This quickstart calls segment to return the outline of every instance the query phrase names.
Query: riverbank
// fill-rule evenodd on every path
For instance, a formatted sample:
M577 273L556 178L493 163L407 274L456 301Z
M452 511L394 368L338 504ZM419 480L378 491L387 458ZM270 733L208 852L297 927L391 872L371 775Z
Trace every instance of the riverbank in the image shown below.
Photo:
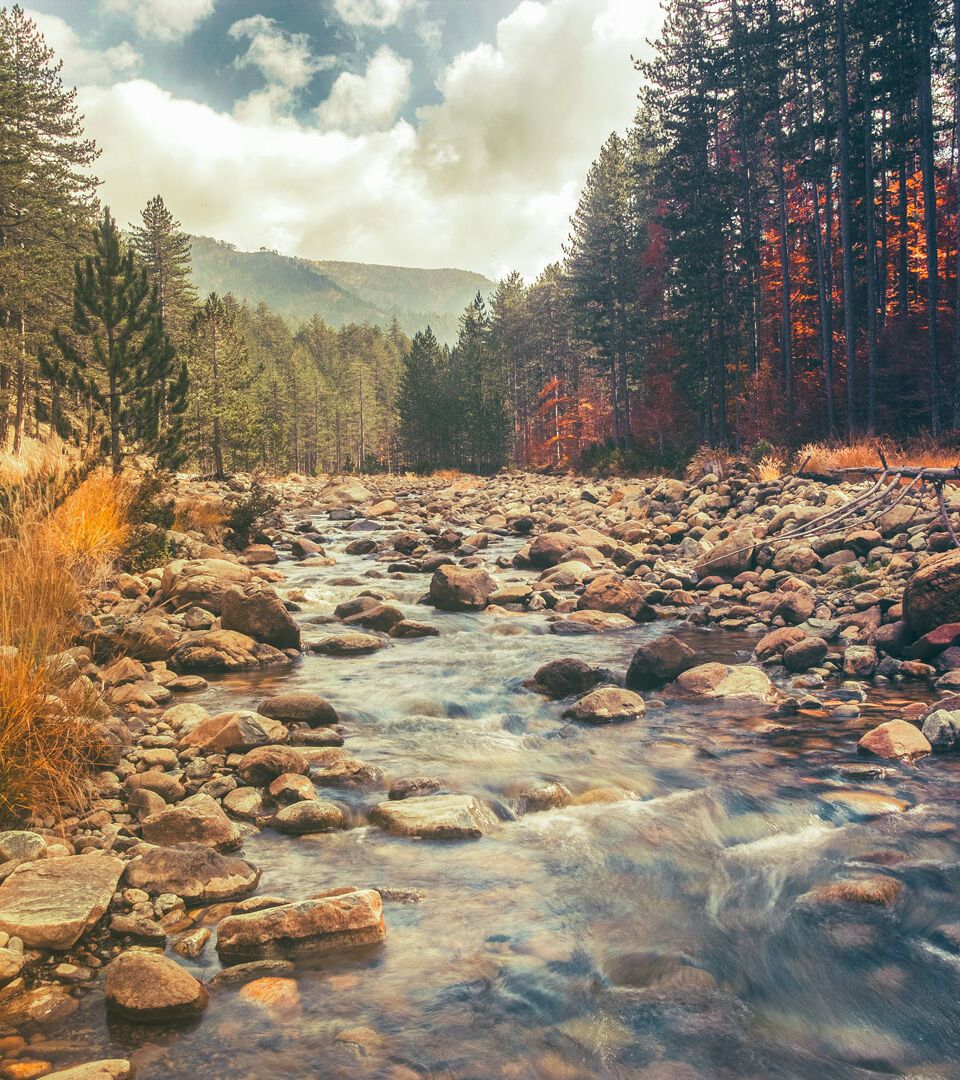
M944 543L934 507L912 496L876 517L806 538L798 533L865 487L739 477L621 482L519 475L454 481L383 477L334 483L293 479L274 485L282 515L236 555L199 533L171 536L183 557L139 575L124 575L97 594L79 645L58 658L67 680L90 679L110 701L96 798L81 814L58 823L46 815L0 838L0 1010L2 1067L8 1077L42 1076L97 1056L130 1063L103 1075L181 1076L192 1053L212 1061L211 1075L308 1075L319 1059L327 1075L452 1076L738 1075L737 1056L750 1050L758 1074L858 1076L876 1060L899 1070L956 1050L929 1015L951 980L911 960L919 948L954 955L948 867L956 844L955 776L954 737L953 710L931 708L958 683L952 570L913 575ZM218 485L182 481L177 496L201 504L243 494ZM852 973L871 980L875 1001L851 1013ZM781 979L765 967L780 948Z

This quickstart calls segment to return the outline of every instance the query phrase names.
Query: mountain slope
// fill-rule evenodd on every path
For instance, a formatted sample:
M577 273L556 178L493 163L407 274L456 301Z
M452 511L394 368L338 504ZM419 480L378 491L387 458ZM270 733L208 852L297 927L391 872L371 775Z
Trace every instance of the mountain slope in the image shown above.
M461 311L479 290L487 296L495 285L483 275L455 269L423 269L334 261L314 261L281 255L272 251L244 252L209 237L191 237L194 282L201 297L212 291L229 292L253 304L263 301L273 310L298 323L317 314L335 327L350 322L369 322L387 326L394 316L409 335L430 323L441 340L453 340Z

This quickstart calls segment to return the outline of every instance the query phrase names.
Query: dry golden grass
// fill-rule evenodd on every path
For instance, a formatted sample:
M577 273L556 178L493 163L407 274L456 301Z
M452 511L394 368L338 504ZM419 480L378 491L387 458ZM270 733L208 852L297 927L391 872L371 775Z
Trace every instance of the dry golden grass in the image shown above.
M776 453L768 453L761 458L756 467L757 479L762 482L769 482L781 479L786 469L786 461Z
M729 469L731 463L734 459L729 452L722 448L704 445L699 447L692 456L685 470L685 478L688 482L695 483L703 477L711 474L723 478Z
M882 449L889 465L909 465L928 468L952 468L960 463L960 449L941 447L928 440L922 440L899 447L874 440L864 440L853 444L833 446L821 443L811 443L801 448L796 455L797 467L809 473L827 473L845 469L874 468L881 464L878 447Z
M75 643L78 616L84 608L84 589L103 580L127 537L125 485L104 474L92 474L76 486L76 471L56 452L14 466L0 461L0 747L0 820L18 819L32 813L55 817L83 803L92 764L104 744L95 722L106 714L98 693L88 682L65 679L63 670L47 660Z
M198 531L208 536L220 537L229 516L229 510L222 501L214 499L191 498L178 501L175 506L174 528L180 531Z

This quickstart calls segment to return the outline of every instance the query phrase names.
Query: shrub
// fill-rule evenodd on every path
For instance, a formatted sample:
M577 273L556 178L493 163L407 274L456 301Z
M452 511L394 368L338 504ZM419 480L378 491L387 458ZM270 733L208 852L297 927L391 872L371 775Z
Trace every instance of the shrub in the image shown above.
M226 523L230 533L230 545L238 549L245 547L250 541L251 534L264 526L269 515L273 513L280 501L276 495L258 483L254 483L248 494L236 502L230 510Z
M162 473L150 472L143 477L132 494L128 504L127 515L130 525L151 525L166 529L173 528L175 517L175 504L173 498L164 498L163 493L168 480Z

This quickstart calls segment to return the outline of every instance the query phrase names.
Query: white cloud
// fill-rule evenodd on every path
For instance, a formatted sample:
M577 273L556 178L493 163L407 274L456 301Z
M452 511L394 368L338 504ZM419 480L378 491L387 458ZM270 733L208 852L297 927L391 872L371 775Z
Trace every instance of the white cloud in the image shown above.
M410 96L412 63L400 57L384 44L371 58L363 75L345 72L338 76L327 99L315 110L319 126L326 130L337 129L352 133L388 128L394 121Z
M57 16L34 11L27 7L26 13L35 23L49 46L64 63L64 79L69 84L84 84L110 81L119 76L128 76L139 68L143 59L130 43L125 41L115 46L100 51L88 49L82 46L76 33L64 20Z
M441 102L419 111L415 125L400 119L387 128L405 92L401 58L383 53L394 88L382 86L373 60L364 75L354 75L320 108L322 126L247 109L224 112L178 97L142 79L81 91L89 132L104 149L97 171L106 178L103 195L120 220L134 220L145 201L159 190L186 227L254 250L263 245L298 255L427 266L461 266L496 274L514 267L530 275L558 256L586 171L611 130L625 128L635 112L638 78L629 56L646 52L645 39L655 35L660 15L656 0L630 0L628 12L641 5L646 16L617 25L625 0L525 0L498 26L496 40L454 57L438 80ZM282 97L309 81L310 62L288 77L261 53L254 62Z
M334 9L341 18L350 25L368 27L382 30L399 23L406 12L419 5L420 0L334 0Z
M122 14L132 19L139 36L152 37L165 43L179 40L190 34L196 27L213 12L216 0L100 0L101 10L109 14Z
M237 115L261 124L283 115L294 104L297 92L305 88L317 72L333 65L335 57L314 57L308 36L304 34L290 34L276 21L262 15L256 15L236 22L230 27L229 34L233 39L250 41L247 51L235 61L238 67L252 67L258 69L266 81L266 87L251 94L237 106Z

